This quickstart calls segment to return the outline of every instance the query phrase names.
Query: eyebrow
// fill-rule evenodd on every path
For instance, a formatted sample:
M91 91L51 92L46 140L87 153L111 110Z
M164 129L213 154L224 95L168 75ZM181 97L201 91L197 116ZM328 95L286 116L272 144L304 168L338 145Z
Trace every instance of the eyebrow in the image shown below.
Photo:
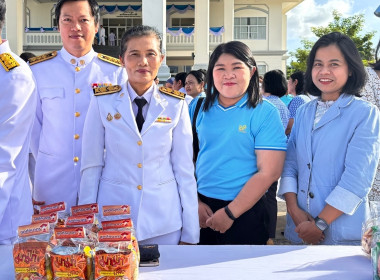
M240 65L244 63L242 62L238 61L240 62L235 62L231 64L233 65ZM220 63L217 64L216 63L214 67L219 66L223 66L226 64Z
M332 59L327 62L341 62L341 60L337 59ZM316 61L320 62L323 60L319 59L314 59L314 63Z

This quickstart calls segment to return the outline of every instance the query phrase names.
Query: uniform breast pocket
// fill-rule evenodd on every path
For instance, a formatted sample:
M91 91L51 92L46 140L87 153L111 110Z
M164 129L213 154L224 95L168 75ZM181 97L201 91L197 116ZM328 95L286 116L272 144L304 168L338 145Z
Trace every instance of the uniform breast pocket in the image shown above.
M42 110L44 115L51 115L56 116L62 114L64 114L64 110L65 106L63 106L63 105L65 98L65 93L64 88L57 87L55 88L41 88L39 91L39 95L41 100L42 106Z

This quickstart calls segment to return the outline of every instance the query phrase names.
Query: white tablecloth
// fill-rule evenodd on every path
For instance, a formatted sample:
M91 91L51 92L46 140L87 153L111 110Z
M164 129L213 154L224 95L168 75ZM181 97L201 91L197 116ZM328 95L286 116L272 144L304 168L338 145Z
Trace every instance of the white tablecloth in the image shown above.
M366 257L359 246L288 246L284 245L278 246L166 246L160 245L159 250L161 255L159 267L140 268L140 275L139 280L226 280L253 280L270 279L287 280L297 280L301 279L316 280L372 280L372 272L370 259ZM1 245L0 250L0 280L13 280L13 263L11 246Z
M140 268L140 280L188 280L215 279L219 280L230 279L242 280L249 279L258 280L262 279L295 280L299 279L318 280L324 279L329 280L372 280L371 260L362 253L360 246L288 246L284 245L278 246L162 246L158 247L161 255L159 267Z

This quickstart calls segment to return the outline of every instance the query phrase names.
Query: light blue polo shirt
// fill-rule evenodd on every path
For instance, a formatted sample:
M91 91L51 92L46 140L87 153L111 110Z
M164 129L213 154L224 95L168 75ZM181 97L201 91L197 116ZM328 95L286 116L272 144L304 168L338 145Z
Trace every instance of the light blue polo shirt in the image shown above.
M217 99L206 113L201 108L198 114L196 124L196 128L198 135L200 149L196 165L196 172L198 188L198 192L208 197L224 200L233 200L237 195L249 179L258 171L255 150L275 150L286 151L286 138L281 120L280 115L276 107L265 99L254 108L247 107L247 94L233 106L225 108L219 104ZM190 108L190 115L192 120L196 102Z

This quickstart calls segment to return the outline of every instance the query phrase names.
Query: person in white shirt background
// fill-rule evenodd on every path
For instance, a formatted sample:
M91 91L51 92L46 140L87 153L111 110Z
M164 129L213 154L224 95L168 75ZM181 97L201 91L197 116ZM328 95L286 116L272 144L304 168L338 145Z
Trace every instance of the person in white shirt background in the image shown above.
M14 279L14 271L13 264L12 245L16 239L18 226L29 224L33 210L28 171L29 146L36 105L35 82L31 70L25 62L11 51L8 41L2 40L0 32L0 82L1 86L0 95L0 207L0 279ZM0 0L0 31L4 25L6 8L5 0Z

